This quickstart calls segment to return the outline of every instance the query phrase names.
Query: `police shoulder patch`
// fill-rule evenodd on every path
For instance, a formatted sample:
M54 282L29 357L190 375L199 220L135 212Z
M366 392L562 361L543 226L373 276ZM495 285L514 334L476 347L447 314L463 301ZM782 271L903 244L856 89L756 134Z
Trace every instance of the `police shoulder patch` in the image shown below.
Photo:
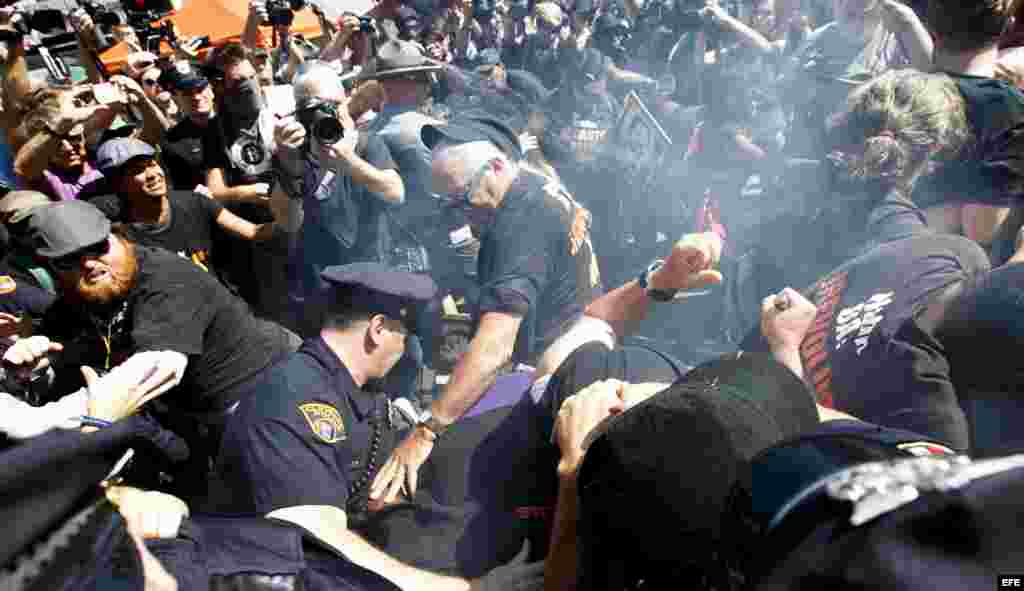
M14 279L9 275L0 275L0 295L10 294L16 291L17 285Z
M340 414L334 406L322 403L305 403L297 407L309 425L314 436L325 443L331 444L347 439L344 423Z

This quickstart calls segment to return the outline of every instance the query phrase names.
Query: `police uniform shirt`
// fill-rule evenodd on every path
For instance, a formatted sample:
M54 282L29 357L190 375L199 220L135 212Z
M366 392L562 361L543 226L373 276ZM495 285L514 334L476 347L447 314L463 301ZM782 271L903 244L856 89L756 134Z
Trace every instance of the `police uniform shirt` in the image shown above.
M374 431L371 421L386 405L384 398L362 392L336 354L319 337L307 340L297 352L263 374L250 397L242 403L229 422L222 443L211 499L217 511L228 513L266 513L279 508L304 505L329 505L345 509L353 476L357 478L365 473L365 462ZM386 450L379 450L378 464L386 459Z

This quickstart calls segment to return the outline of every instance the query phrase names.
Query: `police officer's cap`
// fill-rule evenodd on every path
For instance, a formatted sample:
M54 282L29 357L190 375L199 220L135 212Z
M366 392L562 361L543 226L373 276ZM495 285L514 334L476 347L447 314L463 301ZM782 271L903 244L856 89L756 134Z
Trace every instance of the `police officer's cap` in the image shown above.
M413 326L415 310L430 301L437 292L437 287L433 280L427 276L403 271L378 263L368 262L329 267L321 272L321 277L331 290L356 307L383 314Z

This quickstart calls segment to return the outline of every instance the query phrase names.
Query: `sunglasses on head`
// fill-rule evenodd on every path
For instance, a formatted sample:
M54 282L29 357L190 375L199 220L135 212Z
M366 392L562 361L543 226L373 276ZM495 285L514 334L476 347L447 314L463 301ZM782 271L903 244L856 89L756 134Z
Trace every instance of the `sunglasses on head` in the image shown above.
M75 271L80 265L83 258L98 258L107 254L110 248L109 240L105 239L96 244L80 249L64 256L52 259L50 261L51 266L58 271L66 272Z

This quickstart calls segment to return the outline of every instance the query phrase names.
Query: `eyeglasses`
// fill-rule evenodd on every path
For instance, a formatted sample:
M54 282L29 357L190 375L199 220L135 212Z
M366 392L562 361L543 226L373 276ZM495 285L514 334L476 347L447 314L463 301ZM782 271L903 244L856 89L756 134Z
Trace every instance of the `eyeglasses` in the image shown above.
M483 177L489 169L489 163L485 163L471 178L464 189L452 192L439 194L439 199L446 205L450 207L471 207L470 196L476 189Z
M57 271L66 272L75 271L80 265L83 258L98 258L104 256L109 252L110 248L109 240L105 239L102 241L58 258L50 259L50 265Z

